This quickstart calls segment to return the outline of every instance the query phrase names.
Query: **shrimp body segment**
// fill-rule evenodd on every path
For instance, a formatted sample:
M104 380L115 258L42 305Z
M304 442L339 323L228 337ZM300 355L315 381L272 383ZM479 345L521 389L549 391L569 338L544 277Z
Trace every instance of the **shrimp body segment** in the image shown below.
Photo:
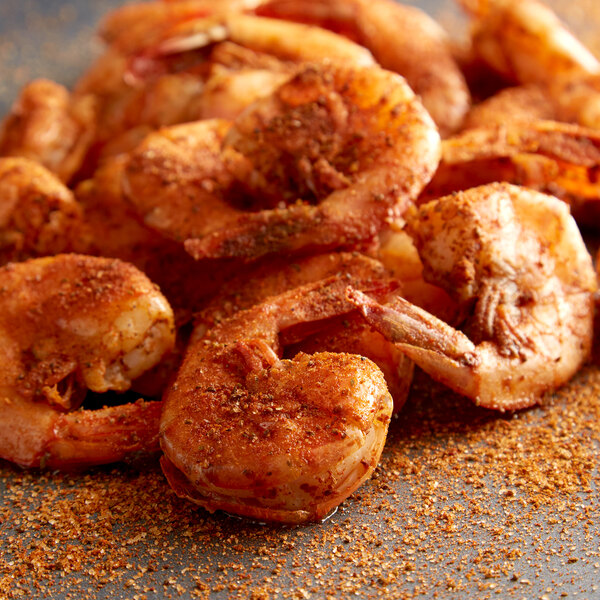
M70 251L81 226L82 211L69 189L65 187L57 177L40 164L29 159L17 157L0 158L0 264Z
M393 308L380 306L363 294L352 292L351 297L372 324L434 378L485 407L504 411L524 408L539 402L545 392L557 388L568 380L588 358L591 348L593 325L593 298L597 285L592 262L578 230L565 205L555 198L516 186L494 184L477 188L422 205L417 218L408 225L424 262L426 279L443 287L464 307L463 333L400 298L394 299Z
M347 68L331 65L313 65L303 68L272 95L257 102L235 120L224 141L227 152L240 154L244 159L230 162L229 171L248 197L273 208L252 212L232 213L229 222L211 230L206 226L189 236L185 248L196 258L236 257L250 260L278 252L297 252L307 248L324 250L354 245L373 239L386 223L400 216L430 179L438 163L440 147L439 135L429 116L401 77L382 69Z
M62 182L68 182L81 166L95 133L96 105L95 99L89 95L71 95L64 87L49 80L40 79L33 81L24 87L19 97L0 126L0 156L8 156L23 157L39 162L56 175Z
M177 493L212 511L219 509L260 520L296 523L322 519L369 477L377 463L383 447L392 410L392 402L381 371L368 359L356 355L325 353L312 355L300 354L289 360L280 360L278 335L285 329L311 321L318 321L352 310L352 305L344 299L345 280L334 278L299 288L267 300L220 323L205 336L191 344L174 385L167 391L161 425L161 445L165 454L162 463L166 476Z
M146 413L155 426L157 413L154 408L146 412L142 407L117 407L99 413L97 422L91 415L71 412L79 407L87 391L102 392L110 390L124 391L130 387L131 381L155 365L174 345L173 314L165 299L145 276L131 265L115 260L76 255L59 255L1 267L0 356L3 367L0 377L0 456L26 466L69 464L69 457L55 445L63 448L68 445L58 432L62 430L71 442L86 430L91 435L72 447L74 463L98 464L115 455L115 434L108 436L110 422L116 431L127 431L143 440L148 439L145 426L138 432L130 430L140 426L139 418ZM82 448L94 446L94 436L98 447L108 445L95 456L87 454ZM125 440L121 453L131 446L131 440ZM156 430L149 436L156 439ZM92 430L95 422L99 430Z
M442 160L436 173L423 195L422 199L434 198L477 185L500 181L521 185L554 195L568 203L576 220L597 228L600 215L600 190L596 175L600 161L600 137L598 131L571 124L541 120L532 122L520 121L468 130L443 142Z
M192 340L204 336L209 329L239 311L247 309L266 300L269 296L276 296L300 286L334 276L343 277L348 285L364 280L388 280L389 274L379 261L358 253L339 252L322 254L298 259L292 262L288 260L270 260L268 264L262 264L238 276L221 288L219 292L197 315ZM319 325L317 332L307 331L307 337L290 348L290 355L301 351L310 354L321 351L357 354L369 358L381 369L394 402L394 411L399 412L408 397L414 366L410 360L378 332L373 330L358 314L341 316L328 325Z

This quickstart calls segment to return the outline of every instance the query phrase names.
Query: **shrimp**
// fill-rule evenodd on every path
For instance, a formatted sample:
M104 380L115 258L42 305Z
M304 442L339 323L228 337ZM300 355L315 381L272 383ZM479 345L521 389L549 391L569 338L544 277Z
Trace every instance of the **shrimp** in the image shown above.
M78 410L87 390L98 392L127 390L134 379L157 363L174 344L173 314L165 299L145 276L131 265L115 260L70 254L13 263L0 268L1 293L0 298L0 348L2 367L0 374L0 457L28 467L43 466L64 468L84 466L120 460L135 451L156 445L159 405L143 403L105 408L97 413Z
M218 294L196 315L192 341L203 337L214 326L238 312L260 303L270 296L275 296L298 287L332 276L344 277L349 284L360 279L384 280L390 276L380 262L359 253L341 253L322 254L299 259L295 261L271 259L268 264L261 264L247 272L236 277L220 289ZM365 356L374 362L382 371L394 402L394 412L399 412L406 400L412 379L413 363L377 332L373 331L358 315L346 315L324 327L319 325L319 331L296 344L291 351L294 355L300 351L311 354L318 351L343 352Z
M38 163L28 159L16 157L17 158L0 158L0 264L70 251L80 228L82 213L70 190L63 185L58 178Z
M139 220L136 213L123 196L121 184L127 157L123 155L107 159L98 169L92 178L81 183L75 190L77 200L82 209L82 224L74 248L76 252L119 259L133 264L158 285L174 310L178 327L187 323L206 300L216 293L224 282L238 270L238 266L219 261L213 263L194 261L181 244L165 237Z
M172 24L191 19L196 19L222 13L233 13L253 9L260 0L180 0L176 2L170 3L160 1L132 3L118 8L105 17L100 27L100 35L104 41L110 44L138 41L151 39L153 32L160 32L164 27L166 23Z
M255 519L295 524L324 518L371 475L378 462L385 440L393 404L381 372L369 359L351 354L320 353L313 355L300 354L289 360L279 359L279 333L291 327L324 319L351 311L353 306L344 299L345 278L334 278L305 286L271 298L218 324L203 337L190 345L175 382L166 393L160 427L163 471L176 493L212 511L219 509Z
M362 311L369 323L385 335L432 377L487 408L503 411L525 408L540 402L545 392L555 389L567 381L588 358L592 345L593 299L597 284L592 262L578 229L565 204L554 198L535 191L506 184L490 184L424 204L409 222L408 229L415 240L429 280L442 286L457 300L463 309L465 334L400 298L395 298L391 307L384 307L357 291L349 291L349 297Z
M95 99L89 95L72 96L64 87L49 80L39 79L27 84L0 127L0 156L18 156L38 161L65 182L69 182L80 167L94 136L96 112Z
M234 118L252 102L269 94L293 72L295 63L316 60L337 60L349 64L372 65L374 61L368 51L347 39L322 29L247 15L226 13L207 18L166 19L149 26L152 31L142 31L138 38L130 32L121 43L117 39L76 85L76 94L93 94L99 106L98 135L95 141L96 155L108 145L107 153L114 153L113 149L129 151L128 141L137 137L131 130L145 132L160 127L209 118ZM180 7L160 4L165 11ZM140 21L139 27L144 28L148 23Z
M475 106L473 106L467 115L463 124L463 130L482 128L518 121L560 120L556 106L554 102L544 87L533 84L506 88Z
M106 21L103 31L112 48L126 55L151 57L172 55L202 49L212 44L228 40L249 49L273 55L284 60L301 61L334 60L358 66L374 65L374 59L367 49L341 36L322 28L246 14L216 10L209 15L194 9L193 3L181 2L170 4L153 4L157 8L156 19L146 19L135 15L139 8L142 17L152 5L136 4L124 8L129 13L123 27L107 26ZM120 20L118 12L116 18L109 18L109 23ZM133 27L128 26L130 19L136 22ZM114 33L106 33L107 29Z
M570 79L600 72L600 64L590 51L573 36L550 8L536 0L458 0L461 5L475 17L471 37L474 52L491 67L510 81L526 84L534 83L545 84L558 79Z
M574 215L579 222L597 227L600 217L600 189L597 179L597 173L600 163L600 135L598 131L574 125L551 121L517 122L470 130L444 142L440 167L423 195L423 199L429 199L477 185L498 181L504 181L529 187L558 196L569 204Z
M186 248L196 259L234 257L250 260L278 252L292 253L307 249L320 250L352 246L370 241L387 222L402 214L432 176L439 160L439 137L433 122L400 76L378 68L363 69L321 64L304 66L271 96L255 103L228 127L222 124L207 122L162 130L150 137L133 153L126 168L124 184L128 197L146 223L177 240L186 240ZM254 213L243 209L254 200Z
M439 25L424 12L415 7L405 5L389 0L270 0L257 8L257 14L299 21L321 26L346 35L371 51L375 59L382 67L402 74L430 113L444 137L459 128L470 105L470 95L464 78L452 55L447 35Z
M476 0L474 7L472 0L458 0L477 16L473 36L474 51L489 65L511 81L531 86L538 86L551 102L555 116L545 117L593 128L600 129L600 62L564 26L550 8L535 0Z

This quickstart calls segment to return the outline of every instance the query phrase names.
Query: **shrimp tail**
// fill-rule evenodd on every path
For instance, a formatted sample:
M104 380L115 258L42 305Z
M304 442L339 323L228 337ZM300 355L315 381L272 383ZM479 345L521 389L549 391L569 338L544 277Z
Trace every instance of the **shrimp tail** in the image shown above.
M67 470L121 461L137 453L150 453L159 451L158 435L162 401L140 401L133 403L108 407L93 411L83 410L60 415L54 426L53 435L54 439L49 442L45 453L41 459L39 466Z
M365 294L352 288L347 288L347 298L358 307L368 323L396 345L396 347L438 381L469 397L477 397L476 382L472 372L479 362L475 346L466 336L430 314L400 297L394 299L393 306L383 306Z

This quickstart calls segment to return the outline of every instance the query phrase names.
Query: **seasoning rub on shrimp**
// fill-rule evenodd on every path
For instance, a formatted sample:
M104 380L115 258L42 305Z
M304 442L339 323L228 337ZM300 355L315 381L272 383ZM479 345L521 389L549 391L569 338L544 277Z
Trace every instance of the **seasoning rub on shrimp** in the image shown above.
M439 161L440 143L436 128L424 108L400 76L376 67L362 68L318 64L302 67L297 74L268 97L258 101L236 119L231 127L209 121L162 130L148 137L132 155L126 168L124 184L128 197L147 224L178 240L186 240L186 249L197 259L234 257L249 260L276 253L347 247L373 239L388 222L400 216L430 179Z
M392 409L392 401L381 372L370 360L357 355L322 352L311 356L300 353L290 360L279 359L279 333L291 327L349 312L354 307L343 298L347 280L338 277L302 287L269 299L218 324L189 347L175 382L166 394L161 426L162 465L169 482L178 494L212 511L219 509L260 520L296 523L322 519L369 477L378 462L385 440Z
M137 450L156 449L160 403L138 403L106 408L96 411L78 410L88 390L99 392L127 390L134 379L155 365L174 345L173 314L166 300L143 274L132 266L117 260L76 255L60 255L11 264L0 268L0 411L0 457L24 466L47 466L57 468L79 467L121 460Z
M485 407L504 411L524 408L539 402L546 391L556 389L574 375L589 356L593 332L593 299L597 284L591 258L566 205L555 198L530 190L506 184L491 184L443 198L423 205L408 226L424 264L426 279L443 287L457 300L463 309L462 332L400 298L394 299L392 308L381 306L360 292L350 292L350 297L362 310L368 321L434 378Z

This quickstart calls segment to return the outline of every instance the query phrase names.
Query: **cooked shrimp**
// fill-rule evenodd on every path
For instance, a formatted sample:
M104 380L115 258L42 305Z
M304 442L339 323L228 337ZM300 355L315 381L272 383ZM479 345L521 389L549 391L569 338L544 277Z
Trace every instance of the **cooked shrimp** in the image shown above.
M472 36L473 49L487 64L508 79L518 83L550 83L554 80L577 77L600 72L600 64L590 51L573 36L550 8L536 0L458 0L474 17Z
M129 13L124 28L109 26L111 33L105 35L113 48L127 55L140 55L150 57L178 54L203 48L215 43L228 40L244 47L276 56L281 59L297 61L337 60L351 65L366 66L374 64L373 57L367 49L343 37L322 28L240 13L217 11L208 16L201 11L194 10L193 3L183 2L170 4L155 4L158 9L156 20L135 17L137 6L144 14L150 5L141 4L124 7ZM127 25L130 19L135 21L133 28Z
M420 97L444 136L458 129L470 105L470 95L463 76L452 55L446 33L429 15L417 8L389 0L270 0L257 9L258 14L299 21L321 26L346 35L371 51L375 59L385 68L399 73L405 77L412 88Z
M161 443L165 456L161 461L165 474L176 493L212 511L219 509L260 520L296 523L322 519L369 477L378 462L385 440L392 409L392 402L381 371L367 358L348 354L321 353L310 356L301 353L289 361L279 359L279 333L291 327L349 312L353 306L344 299L345 279L336 278L303 287L269 299L222 322L190 346L174 385L166 393L161 426Z
M564 80L556 80L551 82L548 87L556 108L558 120L578 123L581 125L600 130L600 74L595 74Z
M384 280L390 276L380 262L358 253L329 253L299 259L294 261L273 259L238 276L220 289L218 294L197 314L192 340L201 338L214 326L239 311L247 309L262 302L268 297L278 295L303 285L334 276L344 277L349 285L360 279ZM301 351L311 354L318 351L343 352L365 356L374 362L382 371L394 402L394 411L398 412L406 401L412 379L413 363L377 332L373 331L358 315L343 315L341 322L335 321L327 326L319 325L319 331L294 346L293 353Z
M87 390L98 392L128 390L132 380L157 363L174 344L172 311L164 298L144 275L132 266L115 260L71 254L13 263L1 268L0 324L2 369L0 373L0 457L27 466L69 467L103 463L122 459L131 452L156 443L156 423L159 410L155 405L139 404L104 409L96 414L83 411L71 412L79 407Z
M268 98L258 101L228 128L224 124L205 122L163 130L149 137L133 154L126 170L125 187L129 198L147 224L178 240L187 240L186 247L195 258L239 257L249 261L271 253L353 246L372 239L385 224L401 214L429 180L439 159L439 137L431 119L400 76L378 68L363 69L321 64L306 66ZM239 200L255 202L250 208L266 208L258 212L249 212ZM224 133L225 150L220 149Z
M195 261L185 251L182 244L166 238L140 221L135 211L124 198L121 187L124 166L127 160L126 155L107 160L96 172L93 178L81 183L76 190L76 197L83 210L81 231L74 249L81 253L116 258L134 264L159 286L173 308L178 326L190 321L193 313L203 305L238 268L234 265L218 261L212 263Z
M463 130L487 127L519 121L560 120L555 103L546 89L538 85L533 84L506 88L477 105L472 107L467 115L463 124Z
M597 131L574 125L550 121L517 122L471 130L443 142L443 154L440 166L424 195L423 199L434 198L473 186L498 181L504 181L529 187L558 196L569 204L574 215L581 222L597 228L600 217L600 187L597 180L597 172L600 165L600 135Z
M553 197L507 184L492 184L443 198L421 206L408 226L419 250L429 280L442 286L458 301L464 312L463 333L400 298L393 300L393 308L381 306L359 292L351 292L350 297L362 310L368 321L434 378L485 407L503 411L524 408L539 402L546 391L555 389L567 381L588 358L592 344L593 298L597 285L591 259L579 232L565 205Z
M71 96L65 88L51 81L40 79L30 83L24 88L0 127L0 156L19 156L38 161L65 182L68 182L80 167L94 135L96 107L94 98L89 95Z
M12 261L20 261L28 258L52 255L72 250L74 241L79 232L81 221L81 210L70 191L51 173L37 162L24 158L0 158L0 265Z

